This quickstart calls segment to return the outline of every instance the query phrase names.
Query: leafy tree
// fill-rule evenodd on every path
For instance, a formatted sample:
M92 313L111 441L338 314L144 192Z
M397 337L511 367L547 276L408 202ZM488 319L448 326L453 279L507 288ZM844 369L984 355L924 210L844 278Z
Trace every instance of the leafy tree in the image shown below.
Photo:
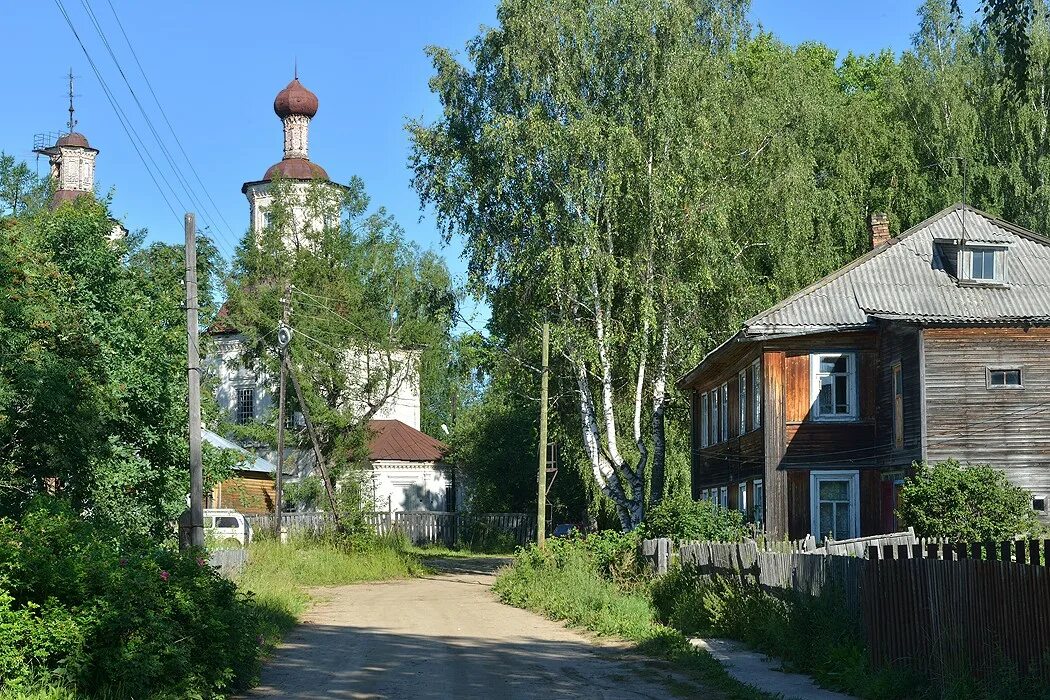
M891 56L853 61L840 72L833 51L810 43L793 50L766 34L751 35L742 3L695 0L573 3L506 0L499 7L499 27L484 31L469 44L466 65L446 49L430 48L436 72L430 84L445 108L436 124L410 123L416 187L424 204L433 205L446 236L463 236L473 290L491 301L496 334L511 348L547 318L553 322L556 371L575 395L575 430L594 482L615 505L622 527L635 527L642 519L646 500L660 501L666 486L667 410L675 401L668 383L750 314L845 262L867 246L864 213L888 200L898 146L875 93L896 69Z
M238 249L228 296L229 323L244 336L244 359L275 394L280 362L275 330L281 319L285 284L291 285L291 325L295 334L288 352L317 430L322 456L333 480L343 482L347 494L359 486L355 478L367 457L368 423L406 382L413 382L419 365L441 361L447 348L455 300L447 270L438 255L418 250L404 240L401 230L383 209L368 214L369 203L362 182L355 178L346 189L316 182L305 188L292 181L276 181L270 186L274 199L268 210L268 223L259 235L248 232ZM253 437L273 445L277 439L273 415L252 430ZM300 442L299 447L310 450L309 442Z
M1034 511L1030 493L1008 481L1003 471L982 465L965 467L955 460L948 460L932 466L917 463L915 475L907 479L901 491L897 514L904 524L914 527L917 535L924 537L943 537L958 541L998 541L1037 534L1041 529Z
M105 204L86 197L56 209L7 220L0 228L0 513L17 516L32 496L46 491L67 498L77 511L116 525L126 534L171 537L170 525L184 509L188 483L185 320L178 276L166 280L149 278L150 269L124 263L124 256L137 257L132 243L108 241L112 223ZM206 475L210 481L224 474L227 463L214 450L206 450Z
M49 190L47 181L36 176L24 161L17 161L13 156L0 152L0 218L9 216L18 217L39 211L45 205Z

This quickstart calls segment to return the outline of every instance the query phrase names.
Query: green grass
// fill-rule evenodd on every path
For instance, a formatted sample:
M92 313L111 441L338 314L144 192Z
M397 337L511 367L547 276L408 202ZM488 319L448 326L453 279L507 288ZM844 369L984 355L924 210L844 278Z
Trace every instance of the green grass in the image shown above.
M494 590L504 603L540 613L554 620L563 621L602 636L614 637L633 642L637 651L648 656L670 661L677 670L686 671L709 688L720 692L721 696L735 700L752 700L769 696L728 676L722 666L705 651L693 648L681 632L659 623L645 588L625 590L601 575L585 555L572 556L559 562L526 553L518 558L497 580Z
M272 540L257 541L249 547L249 563L237 581L240 586L253 594L259 606L261 619L261 633L268 647L276 644L285 633L292 628L311 602L308 588L404 578L426 574L427 570L416 555L406 549L403 541L393 538L379 538L373 541L363 541L354 545L306 539L294 539L283 546Z
M76 696L74 691L59 686L49 685L26 689L0 689L0 700L75 700Z

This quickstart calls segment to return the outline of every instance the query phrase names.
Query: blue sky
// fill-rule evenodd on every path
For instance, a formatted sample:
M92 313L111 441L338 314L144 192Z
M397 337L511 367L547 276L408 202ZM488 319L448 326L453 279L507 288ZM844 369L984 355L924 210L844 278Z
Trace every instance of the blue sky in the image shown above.
M99 150L96 184L115 190L113 212L131 228L148 228L151 240L181 241L181 211L197 208L199 223L209 225L224 250L231 248L247 226L248 206L240 190L242 182L259 179L267 167L282 158L281 124L271 109L274 96L290 79L296 58L301 81L319 96L320 109L310 128L310 155L338 182L361 175L375 205L386 206L420 247L440 250L460 279L464 268L456 240L443 249L432 218L420 209L407 166L409 144L403 126L407 117L435 118L440 107L426 85L432 71L422 49L430 43L460 49L482 26L495 23L495 1L457 0L450 2L351 2L344 0L225 2L134 2L130 0L87 0L143 105L187 178L197 185L157 111L114 18L114 7L175 130L222 217L210 213L210 202L200 195L200 209L183 194L171 213L120 126L80 48L53 1L11 2L4 9L4 50L11 59L5 75L7 100L0 112L0 149L34 163L33 134L63 129L66 119L66 72L74 68L78 127ZM888 47L898 52L906 48L916 27L916 0L855 1L829 0L755 0L751 19L790 43L818 40L841 52L872 52ZM86 13L85 0L62 0L96 64L157 161L165 161ZM167 176L181 194L175 177Z

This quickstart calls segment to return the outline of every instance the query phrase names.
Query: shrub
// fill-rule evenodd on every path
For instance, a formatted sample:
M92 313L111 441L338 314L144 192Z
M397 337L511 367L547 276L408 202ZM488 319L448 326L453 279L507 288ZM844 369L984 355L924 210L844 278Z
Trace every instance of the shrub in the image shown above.
M742 513L725 508L709 500L695 501L686 497L664 500L658 505L649 510L641 529L645 538L667 537L677 541L694 540L737 541L748 535L748 530L744 523Z
M905 525L914 527L917 535L924 537L944 537L962 541L996 541L1038 534L1041 529L1028 492L1010 483L1003 472L987 466L962 467L956 460L947 460L932 467L917 463L915 475L907 479L901 491L897 514Z
M214 697L248 685L256 671L259 654L255 605L206 564L201 553L181 553L168 548L123 543L117 533L78 518L64 501L37 498L19 523L0 519L0 680L11 689L39 682L59 683L108 697Z

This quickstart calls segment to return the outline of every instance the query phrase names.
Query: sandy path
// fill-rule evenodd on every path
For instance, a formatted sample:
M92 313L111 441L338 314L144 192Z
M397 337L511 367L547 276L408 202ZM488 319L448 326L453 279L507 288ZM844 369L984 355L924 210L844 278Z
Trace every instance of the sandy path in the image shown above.
M429 578L322 589L316 593L324 601L316 605L276 652L263 671L261 684L248 698L494 698L505 700L521 698L667 698L682 694L682 682L640 660L625 658L621 650L597 644L557 623L525 611L499 604L489 589L500 560L480 559L439 561L443 573ZM690 697L705 697L691 687Z

